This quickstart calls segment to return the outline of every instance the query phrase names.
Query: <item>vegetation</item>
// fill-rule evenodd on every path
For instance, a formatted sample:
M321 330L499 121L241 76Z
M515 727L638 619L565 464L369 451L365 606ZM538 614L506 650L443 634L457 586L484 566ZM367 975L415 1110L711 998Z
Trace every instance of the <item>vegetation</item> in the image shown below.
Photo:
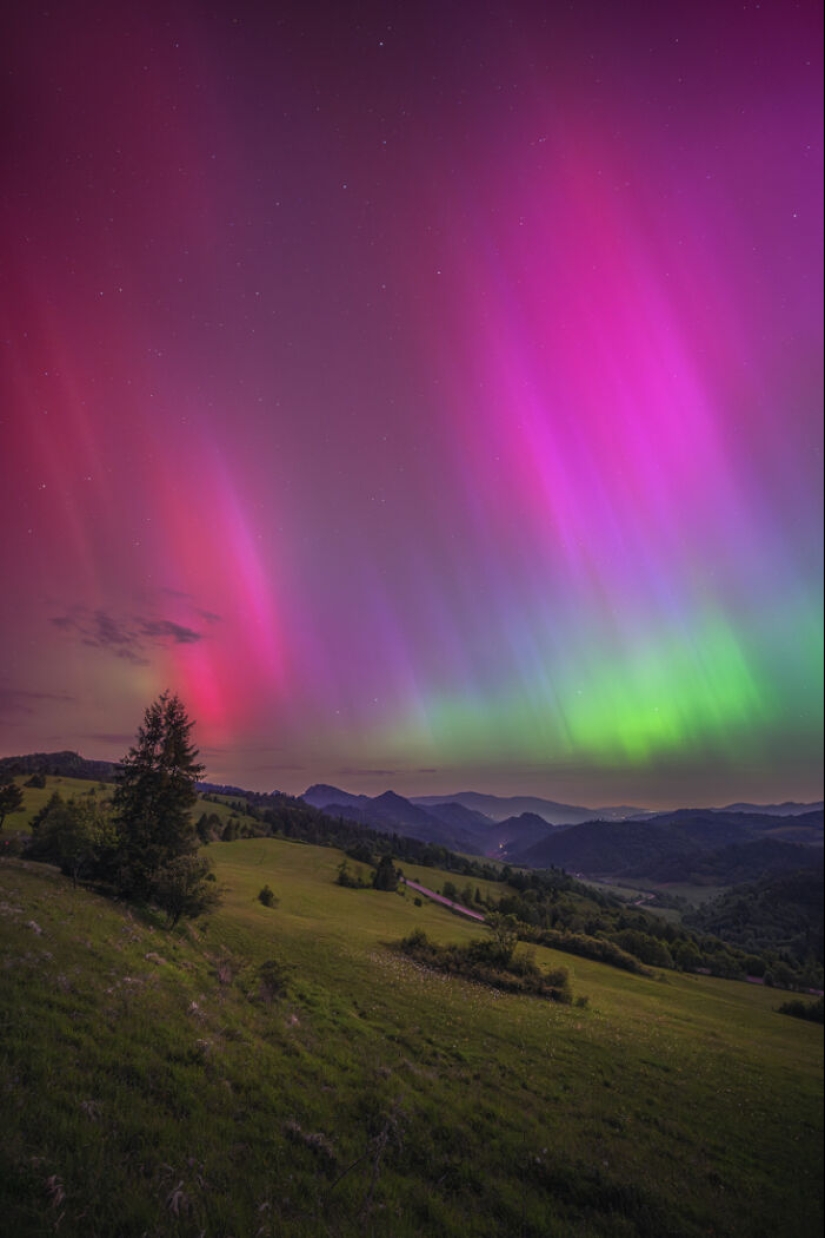
M8 774L0 773L0 829L2 829L7 815L21 810L23 806L23 794L21 789L11 778Z
M686 925L700 932L714 935L751 954L776 955L776 959L792 970L812 970L811 987L821 987L821 969L823 961L823 910L822 870L806 869L739 886L717 899L685 915Z
M195 784L203 770L190 737L192 726L178 697L163 694L147 709L135 743L119 767L114 788L101 784L106 796L98 796L96 786L65 800L56 788L29 818L30 837L24 849L30 859L56 864L75 884L83 879L124 898L152 903L166 913L168 927L174 927L182 917L193 918L213 910L220 899L208 859L196 853L204 838L192 822L192 810L198 800ZM47 778L36 769L25 784L35 793L47 791ZM20 788L12 782L15 791L22 798Z
M489 987L507 992L540 997L569 1004L572 1000L568 971L563 967L543 974L536 964L532 953L525 952L516 957L509 941L503 948L499 934L495 928L493 940L475 940L464 946L452 945L441 945L431 942L423 930L417 930L400 941L398 947L403 953L429 968L476 981Z
M801 999L794 999L786 1002L778 1007L778 1012L784 1014L822 1024L825 1020L825 1003L822 996L816 1002L807 1002Z
M260 890L257 897L263 906L271 908L277 906L278 900L270 886L266 883Z
M770 936L723 939L728 934L723 923L704 931L701 919L683 924L675 914L667 919L640 905L631 905L608 887L582 883L559 869L525 871L442 852L444 868L433 870L436 847L335 819L291 797L247 795L234 788L229 795L214 790L201 794L195 806L195 835L200 845L223 841L264 839L278 826L277 836L343 850L336 879L341 886L370 889L382 856L387 856L396 870L487 916L496 911L516 916L519 940L606 963L623 970L642 974L651 967L740 978L758 977L777 987L803 990L823 988L821 951L821 878L814 873L786 876L768 886L762 900L763 924L772 927ZM71 875L66 856L58 849L45 849L35 837L48 809L65 796L79 803L96 803L104 814L113 786L48 775L43 790L24 785L25 805L19 819L33 834L5 835L3 850L8 855L25 848L30 856L56 863ZM98 880L94 855L87 857L74 874L77 880ZM676 896L668 901L682 904L682 919L690 921L689 911ZM798 897L802 885L810 889L806 902Z
M193 725L178 697L164 693L146 711L136 742L119 767L113 809L118 838L111 864L112 877L119 891L129 897L150 898L164 882L163 869L183 856L191 856L198 848L199 840L192 822L192 812L197 800L195 785L204 770L190 736Z
M373 879L373 888L377 890L390 891L397 891L400 873L395 867L392 857L388 855L382 855L378 863Z
M117 844L117 834L107 803L99 802L96 796L65 800L56 790L46 804L31 821L32 839L27 851L29 858L57 864L63 873L71 877L75 884L81 879L92 878L98 875L106 857L112 854Z
M374 1238L495 1238L699 1238L713 1232L731 1238L808 1237L821 1232L822 1030L811 1021L780 1017L771 989L673 971L666 983L535 945L534 964L545 977L568 965L572 992L589 996L588 1007L518 995L430 967L386 945L420 930L435 947L468 949L480 927L404 894L338 886L341 851L262 838L209 846L225 902L205 920L182 922L170 932L154 910L111 901L42 865L16 860L0 862L0 1076L4 1081L4 1120L0 1133L0 1209L10 1238L83 1238L249 1234L304 1238L360 1234ZM265 881L281 895L276 915L256 898ZM450 872L430 869L431 884L439 888ZM485 898L501 884L478 882Z

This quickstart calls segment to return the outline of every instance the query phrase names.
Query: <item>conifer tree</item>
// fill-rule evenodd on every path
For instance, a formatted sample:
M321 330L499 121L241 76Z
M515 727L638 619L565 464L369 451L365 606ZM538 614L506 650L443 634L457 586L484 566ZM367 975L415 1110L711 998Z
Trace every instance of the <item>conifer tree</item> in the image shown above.
M159 872L178 857L191 855L197 850L199 839L191 816L197 798L196 783L204 771L190 737L193 726L178 696L164 692L146 711L134 745L120 764L113 804L118 834L113 876L119 891L131 897L151 897Z

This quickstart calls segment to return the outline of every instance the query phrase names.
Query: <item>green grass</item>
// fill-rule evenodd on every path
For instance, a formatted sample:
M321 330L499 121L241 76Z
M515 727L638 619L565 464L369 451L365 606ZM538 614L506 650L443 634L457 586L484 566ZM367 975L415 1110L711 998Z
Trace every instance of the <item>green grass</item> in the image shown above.
M804 1238L822 1231L822 1027L777 1015L778 994L756 986L674 973L652 980L538 947L534 956L542 969L569 968L574 996L589 997L586 1009L497 993L474 983L425 971L389 945L419 927L434 941L465 943L484 930L414 896L347 889L334 884L341 853L271 838L209 846L226 902L208 921L167 934L150 918L72 886L51 869L11 860L0 865L0 1072L4 1118L0 1131L0 1212L7 1235L194 1235L387 1236L434 1235L529 1238L697 1238L701 1235ZM286 995L270 999L261 987L259 967L274 958L289 975ZM438 890L450 874L410 869L424 883ZM256 897L268 883L280 904L267 910Z
M75 778L47 776L45 788L34 788L25 786L28 775L14 777L14 781L21 787L23 794L23 806L21 811L9 815L5 820L3 834L7 836L18 832L31 833L31 818L44 807L54 793L58 792L64 800L85 797L91 790L102 799L110 798L112 789L110 785Z
M18 832L31 833L31 819L46 805L54 792L58 792L64 800L85 797L92 792L102 800L111 799L115 785L68 777L46 776L44 789L25 786L29 775L19 775L13 779L22 788L24 800L22 811L7 816L3 832L5 837ZM197 820L204 811L208 815L215 814L224 826L233 817L242 824L255 824L247 814L235 811L230 807L231 797L223 797L211 802L199 796L193 812L193 819Z

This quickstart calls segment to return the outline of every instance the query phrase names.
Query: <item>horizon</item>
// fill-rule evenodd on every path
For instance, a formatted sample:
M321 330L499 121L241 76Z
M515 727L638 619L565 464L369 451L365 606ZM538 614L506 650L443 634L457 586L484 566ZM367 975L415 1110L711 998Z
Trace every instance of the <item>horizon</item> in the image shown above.
M14 124L0 135L4 159L0 528L0 751L97 750L119 759L150 702L166 687L181 695L214 780L256 788L345 781L365 794L385 783L410 796L463 785L574 804L659 806L821 799L823 779L822 6L585 1L571 10L532 0L469 6L298 3L150 1L128 12L99 0L68 0L56 9L16 6L1 53Z
M371 777L380 785L365 787L362 781L357 789L350 783L342 786L342 780L351 776L345 771L339 771L340 779L314 778L292 782L289 786L267 784L264 780L257 785L230 777L223 778L211 775L208 764L204 775L197 784L236 788L240 790L261 794L284 794L298 798L315 786L330 786L349 795L365 795L372 799L390 792L407 799L438 798L440 802L449 802L460 795L477 794L505 800L517 798L540 799L570 807L598 811L623 807L655 812L665 812L680 809L722 809L732 804L777 805L790 804L817 805L825 799L823 793L802 796L784 795L764 795L760 797L737 795L702 803L676 798L655 804L643 803L640 797L627 796L593 802L586 798L565 798L547 789L526 789L515 784L511 790L490 790L482 776L475 782L459 788L454 785L447 791L435 790L431 782L411 790L402 789L409 784L380 783L380 779L387 776L387 771L374 771ZM116 764L126 755L125 750L116 757L104 757L99 754L90 755L71 748L59 747L48 751L38 750L38 755L48 756L68 752L90 761L104 761ZM0 753L0 760L24 759L35 752ZM198 748L198 758L204 758L204 753ZM196 729L192 737L197 740Z

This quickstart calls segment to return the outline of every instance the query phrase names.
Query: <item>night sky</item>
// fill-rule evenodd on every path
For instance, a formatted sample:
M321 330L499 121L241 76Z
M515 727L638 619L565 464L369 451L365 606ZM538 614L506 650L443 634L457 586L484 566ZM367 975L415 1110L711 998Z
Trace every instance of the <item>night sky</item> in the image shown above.
M356 791L536 793L573 803L662 806L822 796L822 32L819 0L503 2L442 0L102 3L13 4L3 45L0 487L0 754L73 748L90 757L122 757L149 702L166 687L182 695L211 781L295 792L322 780Z

